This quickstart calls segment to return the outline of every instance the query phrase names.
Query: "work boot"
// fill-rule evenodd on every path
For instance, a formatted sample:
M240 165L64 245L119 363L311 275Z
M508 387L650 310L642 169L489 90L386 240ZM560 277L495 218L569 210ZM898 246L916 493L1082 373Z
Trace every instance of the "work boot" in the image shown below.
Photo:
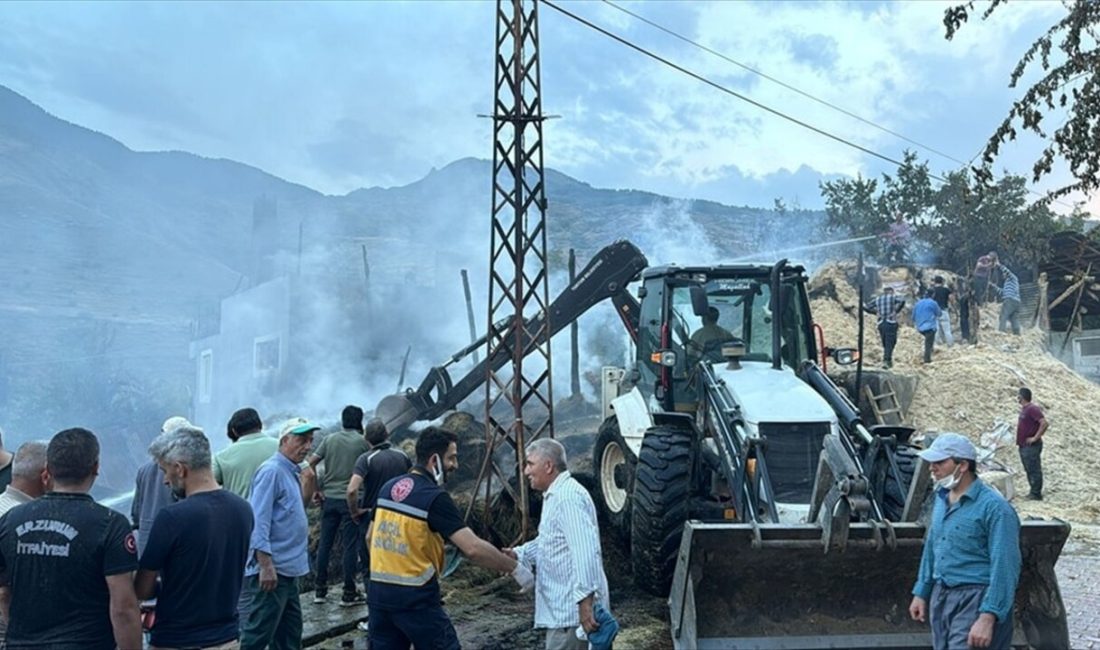
M344 592L341 597L340 604L341 607L349 607L361 605L366 603L366 597L360 592L357 591L353 592Z

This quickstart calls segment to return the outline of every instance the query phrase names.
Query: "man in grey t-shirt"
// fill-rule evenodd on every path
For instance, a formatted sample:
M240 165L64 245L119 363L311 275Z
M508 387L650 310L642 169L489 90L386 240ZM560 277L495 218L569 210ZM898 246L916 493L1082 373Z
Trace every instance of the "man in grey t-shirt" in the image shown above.
M323 461L325 465L319 475L320 489L319 493L323 502L320 538L317 551L315 603L324 603L327 597L329 558L338 530L342 539L343 591L340 604L344 606L353 606L366 602L363 594L357 590L355 583L359 539L358 528L351 518L345 497L346 490L357 458L368 449L362 430L363 411L358 407L350 404L342 412L342 430L328 434L309 458L309 465L316 470L317 465Z

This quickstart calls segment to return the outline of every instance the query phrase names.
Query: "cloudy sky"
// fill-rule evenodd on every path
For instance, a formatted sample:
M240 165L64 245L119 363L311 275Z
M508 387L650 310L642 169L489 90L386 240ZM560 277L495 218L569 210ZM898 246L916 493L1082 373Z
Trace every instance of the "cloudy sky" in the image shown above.
M491 110L493 85L494 2L255 3L3 3L0 7L0 82L66 120L101 131L138 150L176 149L237 160L333 195L361 187L402 185L458 158L491 156L491 123L477 115ZM1058 1L1010 3L984 23L970 23L952 42L943 39L943 3L921 1L832 3L565 2L561 5L648 49L755 100L870 149L898 159L906 147L914 148L940 172L959 164L835 110L656 29L615 8L625 8L810 95L956 159L971 160L1020 92L1007 87L1008 76L1026 47L1065 11ZM818 180L843 175L878 175L890 166L862 152L803 129L646 58L544 5L540 11L544 112L562 116L546 124L546 164L598 187L633 188L736 204L770 206L776 197L807 207L820 207ZM1027 139L1009 149L998 166L1020 174L1027 171L1040 143Z

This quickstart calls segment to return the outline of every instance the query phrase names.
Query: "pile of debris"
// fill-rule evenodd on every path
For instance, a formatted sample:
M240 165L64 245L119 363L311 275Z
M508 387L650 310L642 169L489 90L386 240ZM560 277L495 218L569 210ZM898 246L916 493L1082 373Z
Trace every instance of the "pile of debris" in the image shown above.
M923 433L951 431L965 434L978 443L983 433L991 432L1002 422L1014 429L1019 409L1015 396L1019 387L1028 386L1051 424L1044 441L1045 501L1014 501L1022 515L1053 516L1073 521L1093 523L1100 521L1100 496L1093 487L1100 472L1100 422L1094 410L1100 402L1100 386L1082 377L1046 351L1047 333L1029 326L1018 336L996 330L999 305L986 305L982 310L978 345L957 342L953 347L937 346L931 364L922 364L923 339L912 326L908 308L899 317L899 339L894 355L893 373L914 377L917 385L907 419ZM855 345L859 302L851 265L834 264L821 268L810 283L811 306L815 321L824 328L827 343L835 347ZM1028 488L1015 446L1011 443L998 449L993 458L1014 473L1016 494L1026 495ZM881 367L882 353L874 315L866 315L864 367Z

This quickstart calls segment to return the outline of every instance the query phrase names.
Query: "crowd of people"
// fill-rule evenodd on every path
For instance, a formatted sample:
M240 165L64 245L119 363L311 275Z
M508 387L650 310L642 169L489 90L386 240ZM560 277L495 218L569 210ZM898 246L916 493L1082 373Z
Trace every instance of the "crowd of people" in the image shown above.
M998 327L999 331L1020 335L1020 286L1018 278L1007 266L1000 262L995 251L979 258L973 271L968 278L959 278L954 288L948 286L943 277L936 274L928 286L921 284L916 291L917 299L911 309L912 324L923 339L923 363L931 363L935 344L950 346L955 344L951 314L957 311L962 340L976 344L980 322L980 307L999 297L1001 303ZM885 285L881 294L862 306L865 312L875 315L883 351L883 367L889 370L893 365L893 353L898 340L899 326L898 317L906 306L906 301L896 294L893 286Z
M362 409L350 405L342 411L341 428L313 444L320 427L300 417L282 423L277 437L268 435L256 409L243 408L234 413L225 427L231 444L215 455L205 431L181 417L169 418L149 447L150 461L138 469L130 518L96 502L89 494L99 472L100 440L86 428L65 429L46 442L26 442L13 455L0 447L0 623L6 648L94 649L289 649L302 647L303 619L299 580L312 573L316 604L328 599L330 553L338 536L343 546L341 607L367 607L369 616L361 625L371 649L460 648L458 637L442 603L439 581L444 571L444 544L451 543L473 564L513 577L521 592L535 591L534 627L545 628L546 649L610 648L619 625L611 615L595 508L590 495L568 473L564 446L553 440L536 440L527 447L526 477L546 501L537 537L519 547L499 549L470 530L445 486L459 462L456 434L431 425L417 435L414 459L391 444L385 427L379 419L365 423ZM320 540L311 563L307 507L321 508Z

